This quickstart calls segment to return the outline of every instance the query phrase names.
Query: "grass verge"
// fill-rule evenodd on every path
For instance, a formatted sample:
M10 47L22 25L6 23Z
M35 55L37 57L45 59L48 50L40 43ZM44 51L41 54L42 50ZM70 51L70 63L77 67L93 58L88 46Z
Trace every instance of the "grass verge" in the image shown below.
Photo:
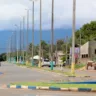
M42 70L51 72L60 73L63 75L70 76L77 76L79 75L75 73L75 74L70 73L72 72L64 72L60 70L55 70L45 69L41 67L40 69L38 66L36 66L32 67L31 64L25 65L27 64L16 64L19 66L23 66L24 68L24 66L28 68L32 68L30 69L34 68ZM82 77L84 75L83 73ZM82 64L81 66L83 66ZM78 68L80 68L79 66Z
M75 69L79 69L85 67L87 65L83 64L75 64ZM71 68L71 65L65 67L70 68Z
M46 86L51 87L49 86L54 87L67 88L89 88L96 89L96 84L61 84L51 83L37 82L18 82L20 83L16 82L18 83L11 83L11 85L19 85L32 86L42 86L42 87Z

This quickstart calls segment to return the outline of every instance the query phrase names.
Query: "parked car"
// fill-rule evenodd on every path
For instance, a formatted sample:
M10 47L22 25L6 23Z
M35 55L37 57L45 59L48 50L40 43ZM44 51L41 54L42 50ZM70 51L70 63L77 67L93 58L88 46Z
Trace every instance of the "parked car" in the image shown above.
M47 67L51 67L50 62L50 60L48 59L44 59L42 62L42 67L47 66ZM54 68L56 65L54 60L53 63Z

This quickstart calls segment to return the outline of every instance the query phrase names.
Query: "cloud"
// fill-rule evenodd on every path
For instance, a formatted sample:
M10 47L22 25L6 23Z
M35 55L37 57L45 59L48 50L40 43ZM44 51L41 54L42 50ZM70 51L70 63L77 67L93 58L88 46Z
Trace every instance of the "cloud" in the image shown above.
M32 5L30 1L28 0L14 0L16 1L10 0L0 0L0 28L3 29L12 29L12 27L15 23L19 23L22 17L22 16L26 16L26 13L25 8L31 9L32 7ZM67 28L72 27L72 1L74 0L54 0L55 2L54 10L55 14L54 12L55 24L55 28ZM84 24L91 21L92 20L96 20L96 11L95 13L96 7L96 0L75 0L77 1L76 4L76 21L77 27L81 27ZM42 0L42 21L43 29L47 29L46 30L51 28L51 6L52 0ZM36 1L35 4L35 28L38 29L39 29L39 18L40 20L39 15L39 1ZM31 14L32 16L31 10L30 12L30 29L31 27L32 22L32 18Z

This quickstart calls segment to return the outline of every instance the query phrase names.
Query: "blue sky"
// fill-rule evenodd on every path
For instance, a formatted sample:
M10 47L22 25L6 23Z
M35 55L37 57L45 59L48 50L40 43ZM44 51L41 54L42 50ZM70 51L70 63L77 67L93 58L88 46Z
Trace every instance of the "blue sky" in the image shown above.
M31 3L30 0L0 0L0 33L3 35L0 35L0 45L3 47L5 47L9 37L11 36L12 32L13 31L15 30L15 24L19 25L20 21L21 23L24 15L26 20L27 13L25 9L29 9L33 8ZM66 35L71 36L72 20L72 1L74 0L54 0L55 2L55 7L54 5L55 11L54 18L55 24L54 22L55 32L55 39L64 38ZM95 9L96 11L96 0L76 0L76 29L80 28L83 24L87 23L93 20L96 20L96 14ZM53 0L42 0L42 23L43 35L43 39L47 41L50 39L50 30L51 26L50 21L51 23L51 1ZM39 25L39 0L37 0L35 3L35 30L38 30L35 33L35 42L37 45L39 39L37 39L38 35ZM32 22L32 14L31 10L30 11L29 22L30 26L30 30L31 30ZM31 40L31 34L30 36L30 42ZM12 31L8 31L8 30L12 30Z

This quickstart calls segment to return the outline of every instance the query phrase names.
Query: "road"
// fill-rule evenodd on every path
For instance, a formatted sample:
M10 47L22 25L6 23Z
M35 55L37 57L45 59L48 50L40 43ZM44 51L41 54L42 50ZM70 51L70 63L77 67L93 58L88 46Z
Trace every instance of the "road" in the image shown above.
M37 81L45 81L45 82L53 80L61 80L59 79L67 80L68 78L63 76L56 73L47 72L45 71L41 71L37 69L34 69L24 68L14 65L16 64L11 64L5 63L3 62L1 67L0 68L0 72L3 72L3 76L1 73L0 78L0 86L5 85L3 84L8 84L13 82L17 82L32 81L30 82L34 81L32 82ZM0 87L0 95L5 96L78 96L76 95L81 96L96 96L96 94L94 93L87 93L89 94L83 93L71 92L55 91L43 91L37 90L39 91L35 90L26 90L20 89L22 90L12 89L8 89Z
M42 91L38 90L40 91L30 90L22 90L8 89L4 89L2 90L1 88L0 93L0 95L3 96L96 96L96 93L86 93L88 92L84 93L72 92L68 92L54 91Z
M24 81L22 82L27 81L32 81L30 82L35 81L48 81L55 80L61 78L59 79L63 79L63 77L56 74L54 73L53 75L51 72L47 72L41 71L37 69L38 70L34 69L30 69L17 66L14 64L10 64L2 63L2 66L0 67L0 71L4 73L3 75L0 75L0 84L8 84L14 82L18 82L22 81L20 82Z

